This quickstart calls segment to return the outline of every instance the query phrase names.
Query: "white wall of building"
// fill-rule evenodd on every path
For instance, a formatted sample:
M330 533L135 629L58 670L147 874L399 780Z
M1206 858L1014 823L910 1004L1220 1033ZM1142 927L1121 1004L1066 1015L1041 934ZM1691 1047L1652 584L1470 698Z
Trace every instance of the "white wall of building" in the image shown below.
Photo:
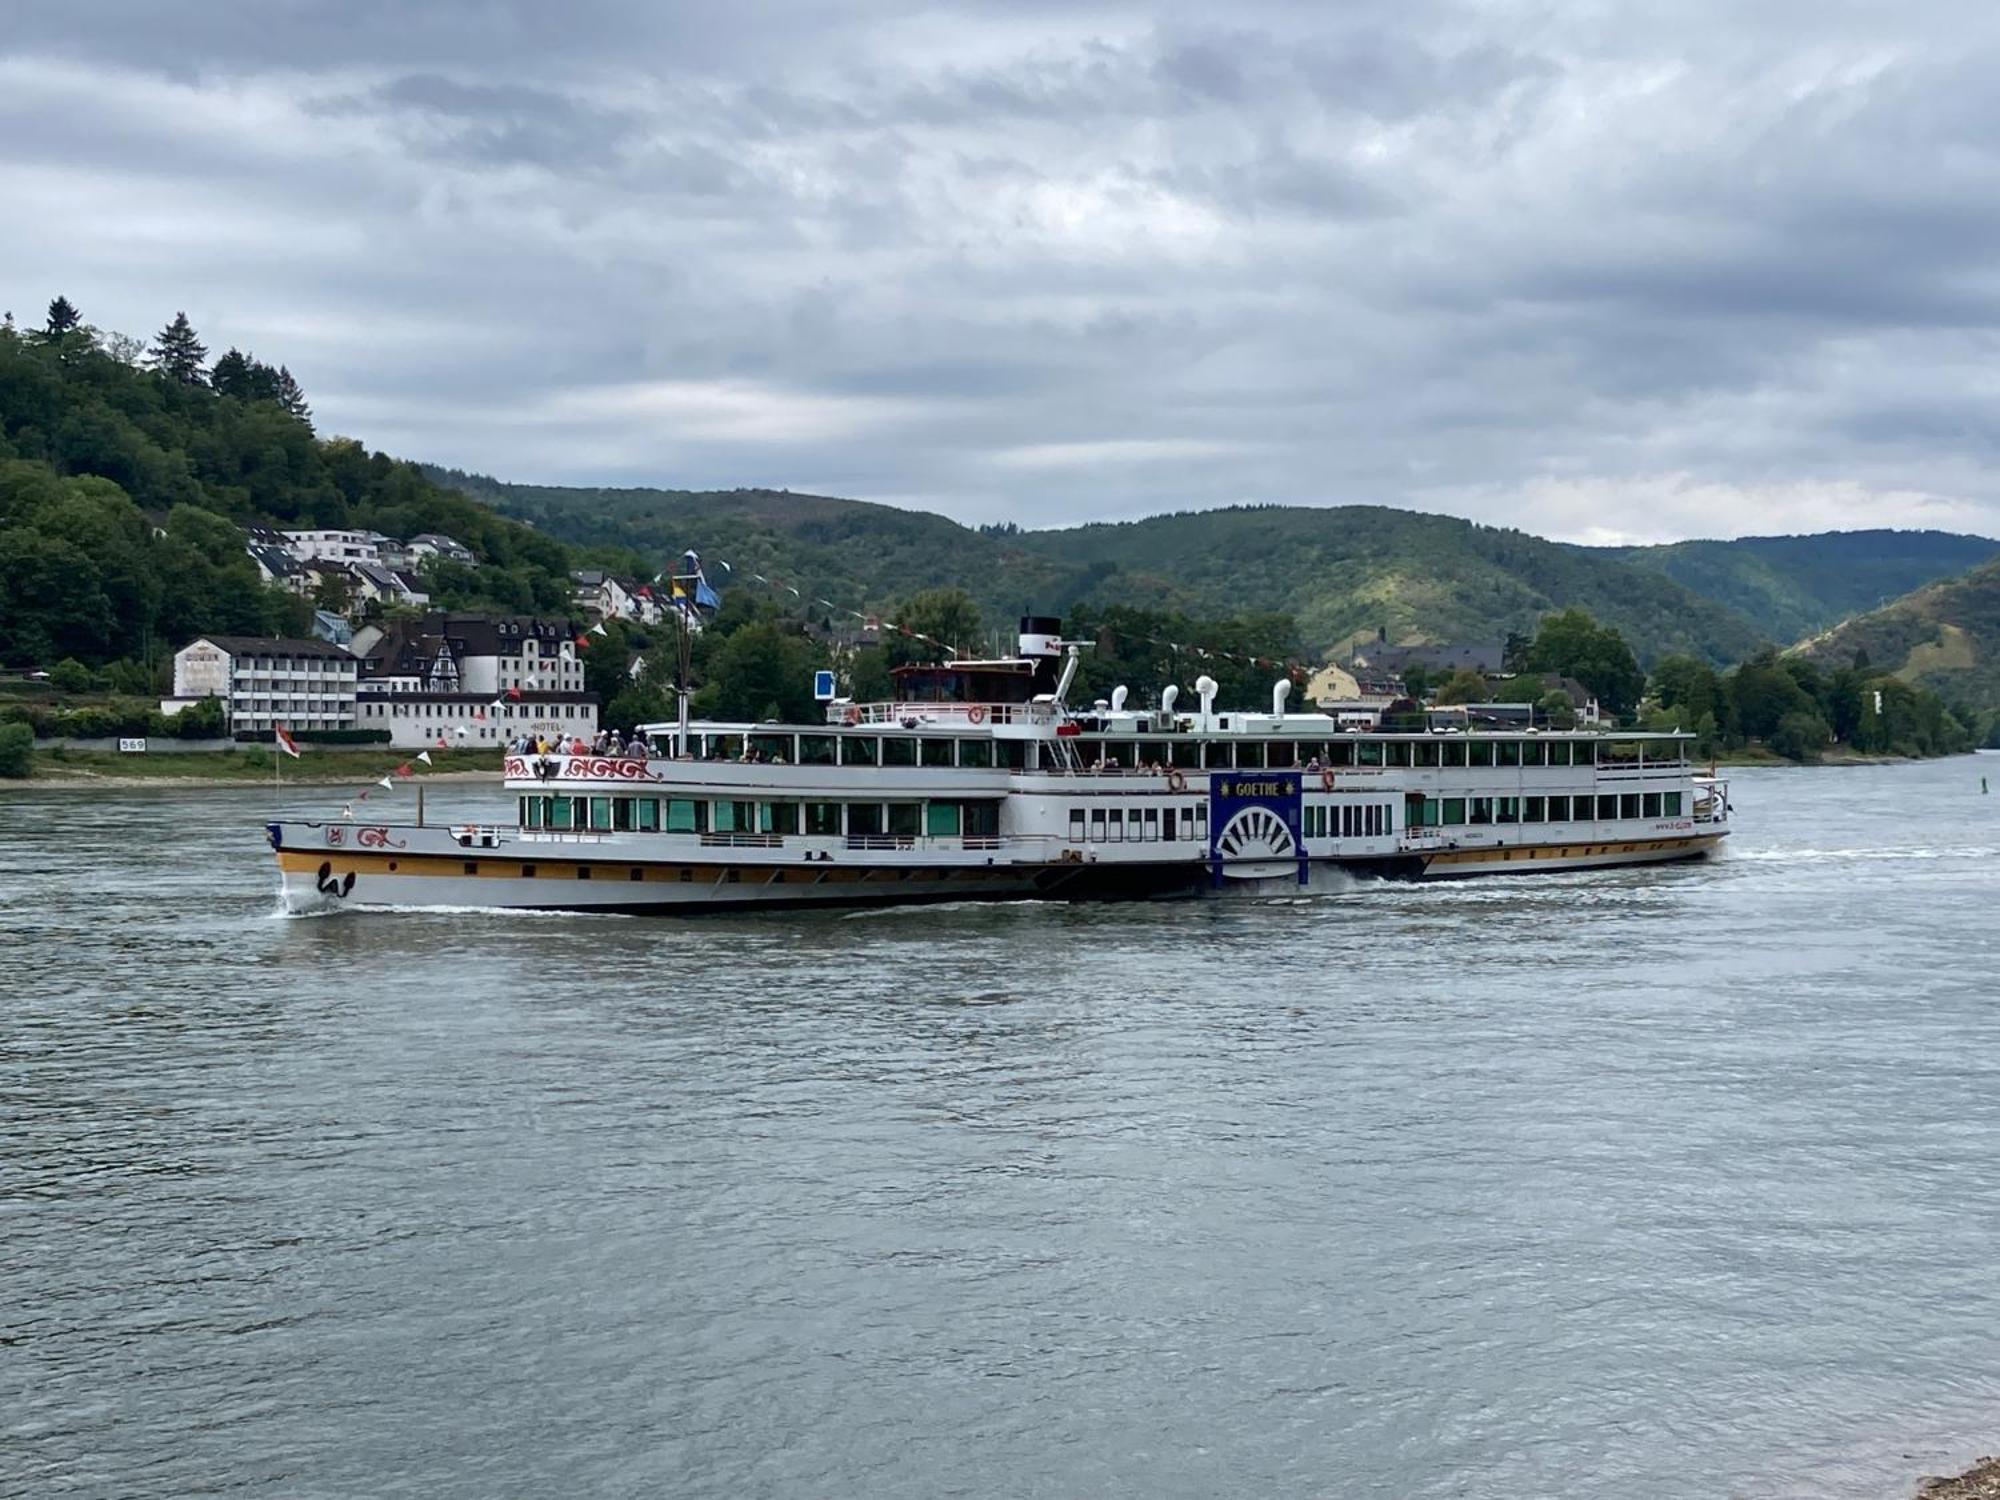
M367 693L358 702L356 728L389 730L391 746L410 749L437 748L441 738L448 748L497 747L525 733L593 738L597 730L597 704L579 691L576 696L495 703L481 694Z

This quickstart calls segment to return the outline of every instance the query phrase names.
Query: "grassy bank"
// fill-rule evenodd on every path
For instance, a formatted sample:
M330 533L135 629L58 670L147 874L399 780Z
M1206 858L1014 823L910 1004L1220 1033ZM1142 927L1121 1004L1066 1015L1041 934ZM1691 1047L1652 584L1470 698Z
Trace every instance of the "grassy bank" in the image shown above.
M217 752L152 752L136 754L57 747L34 750L28 784L76 783L85 784L167 781L193 784L270 783L274 776L274 750L251 745L240 750ZM432 764L427 767L414 759L416 753L373 746L362 750L304 749L298 760L283 756L282 779L287 784L363 785L393 773L406 761L419 778L474 772L499 775L502 757L497 749L431 750Z

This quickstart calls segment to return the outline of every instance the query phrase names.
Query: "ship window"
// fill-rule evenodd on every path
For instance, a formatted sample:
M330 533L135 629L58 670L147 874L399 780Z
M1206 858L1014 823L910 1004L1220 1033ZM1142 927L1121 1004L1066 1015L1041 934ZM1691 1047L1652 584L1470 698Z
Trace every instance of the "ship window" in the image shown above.
M747 833L756 831L755 824L757 803L745 800L728 800L714 802L712 814L712 829L718 833Z
M849 836L874 836L882 833L882 810L879 805L871 803L854 803L847 806L847 828Z
M947 738L926 738L920 741L921 755L921 764L926 767L949 767L953 765L953 741Z
M958 745L960 767L984 769L993 765L993 742L986 739L966 739Z
M1208 835L1207 810L1205 805L1197 804L1189 810L1187 819L1191 837L1206 842Z
M629 831L632 826L632 804L630 799L617 798L612 809L612 825L615 831Z
M548 814L546 827L556 830L570 830L573 825L573 812L572 799L567 796L558 795L548 799Z
M665 831L679 833L707 832L707 803L683 799L670 799L666 804Z
M628 880L635 882L644 880L644 872L643 867L636 867L630 867L628 874Z
M1069 837L1072 842L1082 842L1085 837L1085 817L1084 810L1080 808L1071 808L1069 815Z
M1448 740L1441 746L1442 758L1442 765L1446 767L1465 767L1468 762L1468 744L1462 740Z
M590 866L586 865L580 865L576 867L575 878L579 880L588 880L592 878L592 870Z
M1463 825L1466 820L1466 803L1464 798L1445 798L1442 803L1440 824L1454 826Z
M1201 769L1201 742L1190 740L1175 740L1169 747L1170 762L1173 767L1185 770Z
M1436 767L1440 765L1442 747L1433 741L1417 742L1413 747L1413 764L1418 767Z
M1383 764L1383 746L1380 740L1367 739L1359 742L1357 746L1357 764L1364 767L1379 766Z
M1501 740L1495 745L1496 763L1503 767L1517 767L1522 764L1521 751L1521 742L1514 740Z
M522 799L523 816L522 821L524 827L532 829L543 827L543 812L545 799L538 796L529 796Z
M1486 797L1471 798L1470 823L1474 825L1484 825L1493 823L1493 799Z
M1123 809L1113 808L1108 811L1108 841L1122 841L1124 837L1123 824Z
M1637 741L1619 740L1605 743L1601 748L1599 763L1626 766L1638 764L1640 747Z
M1203 744L1204 766L1208 769L1230 769L1233 764L1233 757L1230 745L1223 741L1210 741Z
M1537 741L1520 742L1521 765L1531 767L1539 767L1546 764L1548 746Z
M1520 799L1516 797L1502 797L1497 799L1496 822L1504 824L1511 824L1520 822Z
M1467 743L1469 764L1474 767L1488 767L1494 765L1494 745L1492 741L1476 739Z
M1131 768L1134 764L1134 746L1129 742L1112 741L1102 744L1095 759L1109 768L1120 769Z
M1682 793L1677 791L1663 794L1664 800L1664 815L1670 817L1681 817L1683 808L1683 802Z
M1354 805L1346 804L1340 808L1340 837L1349 838L1356 836L1356 815Z
M680 867L678 878L681 883L688 883L692 882L693 876L693 870L688 867Z
M797 836L800 828L800 804L793 802L778 802L767 805L767 827L770 832L785 836Z
M537 866L531 863L527 863L520 866L520 876L523 878L531 878L535 877L537 870Z
M1661 806L1661 793L1645 793L1643 799L1642 816L1649 818L1657 818L1662 815Z
M1266 766L1275 769L1287 769L1294 766L1294 746L1288 742L1280 741L1269 741L1262 745Z
M1619 817L1627 819L1635 819L1640 816L1641 808L1641 795L1636 793L1627 793L1620 796Z
M800 764L823 765L833 765L836 759L836 738L831 735L801 735L798 739Z
M1384 764L1391 767L1408 767L1411 763L1411 744L1406 741L1390 741L1383 744Z
M1092 808L1090 812L1090 839L1094 842L1103 842L1106 838L1106 812L1100 808Z
M1587 742L1572 742L1574 763L1578 765L1596 765L1604 758L1600 754L1600 745L1595 741Z
M848 765L874 766L879 763L879 743L874 736L844 736L841 740L840 752L841 764Z
M990 800L974 800L962 805L962 830L965 835L990 838L997 837L999 830L999 802Z
M1167 841L1176 841L1178 837L1176 809L1170 807L1163 810L1162 818L1162 838Z
M1146 809L1144 813L1145 840L1151 842L1159 841L1161 836L1159 824L1159 815L1157 809Z
M1596 817L1600 820L1608 821L1614 819L1617 814L1617 797L1613 795L1599 795L1596 799Z
M1354 762L1355 744L1350 740L1336 740L1328 744L1325 764L1330 767L1340 767L1351 766Z
M1566 796L1552 796L1547 799L1547 816L1549 823L1570 821L1570 799Z
M634 827L639 831L657 831L659 827L659 803L657 798L642 798L633 800L634 818Z
M841 804L829 802L808 802L804 808L804 826L806 835L817 837L837 837L842 833Z
M921 820L921 804L914 802L899 802L886 805L887 833L901 837L913 837L918 834Z
M1029 763L1030 742L1008 739L991 742L996 765L1011 770L1026 769Z
M882 741L882 765L887 766L912 766L916 764L917 746L913 738L898 736L885 736Z
M470 876L478 873L479 864L475 861L463 861L462 866L463 874Z
M783 764L792 762L797 755L793 736L788 734L759 734L749 738L751 757L764 763Z
M960 835L962 829L961 809L957 803L944 801L926 803L925 812L925 833L931 837L948 837Z
M1547 799L1539 796L1531 796L1523 799L1522 821L1528 823L1540 823L1546 820L1546 809Z
M1264 743L1255 741L1242 741L1234 743L1236 769L1261 769L1265 766Z

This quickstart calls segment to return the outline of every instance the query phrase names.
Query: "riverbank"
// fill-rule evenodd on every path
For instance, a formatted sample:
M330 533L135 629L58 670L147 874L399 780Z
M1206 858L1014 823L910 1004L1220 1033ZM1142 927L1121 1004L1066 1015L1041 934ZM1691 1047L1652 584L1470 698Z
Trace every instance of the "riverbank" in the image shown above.
M2000 1500L2000 1458L1982 1457L1972 1468L1957 1476L1927 1478L1919 1482L1916 1492L1916 1500Z
M429 783L498 782L503 778L497 750L430 751L430 764L414 760L414 755L378 748L362 751L305 750L299 758L283 757L283 766L274 766L274 752L265 747L248 747L239 751L126 754L61 748L35 750L27 780L0 781L0 788L198 787L228 785L267 787L277 778L286 786L364 786L385 777ZM406 764L412 771L407 779L396 774Z

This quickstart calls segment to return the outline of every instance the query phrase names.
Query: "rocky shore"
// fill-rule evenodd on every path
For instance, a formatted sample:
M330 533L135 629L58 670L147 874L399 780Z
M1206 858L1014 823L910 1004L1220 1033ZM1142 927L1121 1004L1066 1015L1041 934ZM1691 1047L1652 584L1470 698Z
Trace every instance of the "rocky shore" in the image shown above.
M1925 1478L1918 1483L1915 1500L2000 1500L2000 1458L1982 1457L1972 1468L1957 1476Z

